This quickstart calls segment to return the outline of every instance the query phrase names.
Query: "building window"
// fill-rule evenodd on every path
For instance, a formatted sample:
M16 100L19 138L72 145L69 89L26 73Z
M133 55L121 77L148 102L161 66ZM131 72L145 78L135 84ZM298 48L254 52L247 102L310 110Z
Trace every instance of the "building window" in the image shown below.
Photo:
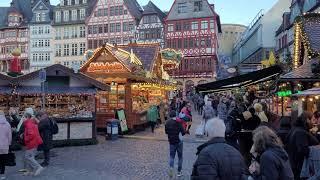
M114 16L115 14L115 7L113 6L114 7L110 7L110 16Z
M168 24L168 32L173 32L174 31L174 27L173 24Z
M45 47L50 47L50 40L45 40Z
M45 26L45 34L50 34L50 27L49 26Z
M99 34L103 33L103 25L99 25L98 28L98 30Z
M64 39L69 39L69 29L70 28L66 27L64 29Z
M93 44L92 40L88 40L88 49L93 49Z
M182 47L182 39L178 39L178 47L176 48L181 49Z
M73 56L77 56L78 54L77 50L78 52L78 48L77 44L72 44L71 49L71 55Z
M185 2L183 3L178 3L178 11L179 15L181 13L186 13L187 11L187 3Z
M61 13L62 12L58 11L56 13L56 22L61 22Z
M93 29L92 25L89 25L88 28L88 34L92 34L92 29Z
M60 28L56 28L56 38L54 38L58 40L61 39L62 34L61 36L62 33L61 30L63 29Z
M44 40L39 40L38 45L38 47L44 47Z
M117 44L121 44L121 38L116 38L116 42Z
M185 31L189 31L190 29L190 23L188 22L184 22L183 24L183 28Z
M71 27L71 38L77 38L77 27Z
M38 33L37 27L32 27L31 30L32 35L37 35ZM5 36L1 37L1 38L5 38L3 37ZM1 34L4 35L4 33Z
M69 21L69 11L65 11L63 12L64 16L64 21L67 22Z
M108 16L108 8L104 8L103 11L104 13L103 14L104 16Z
M36 13L36 22L40 22L41 20L41 14L40 13Z
M111 23L110 26L110 32L115 32L115 23Z
M85 9L80 9L80 20L83 20L85 17Z
M208 21L201 21L201 29L204 30L208 29Z
M198 30L198 22L192 22L192 30Z
M80 26L80 37L83 37L81 38L85 37L85 26Z
M176 31L181 31L182 29L182 24L179 22L176 23L176 29L175 27Z
M79 55L83 55L85 51L85 43L80 43L79 54Z
M69 56L69 44L64 44L64 56Z
M128 14L127 10L124 10L123 13L125 15L127 15Z
M71 11L71 15L72 17L71 16L72 21L76 21L77 19L77 10L73 10Z
M97 25L93 25L92 28L92 34L97 34L98 30L98 26Z
M44 33L43 27L39 27L38 30L38 34L43 34L43 31Z
M116 32L121 32L121 23L116 23Z
M41 20L43 23L46 19L46 15L47 14L43 13L41 15Z
M210 20L210 28L213 33L215 30L215 25L214 20Z
M45 53L45 61L50 61L50 54L49 53Z
M104 24L104 33L108 33L108 24Z
M199 12L203 10L202 1L195 1L194 4L194 12Z

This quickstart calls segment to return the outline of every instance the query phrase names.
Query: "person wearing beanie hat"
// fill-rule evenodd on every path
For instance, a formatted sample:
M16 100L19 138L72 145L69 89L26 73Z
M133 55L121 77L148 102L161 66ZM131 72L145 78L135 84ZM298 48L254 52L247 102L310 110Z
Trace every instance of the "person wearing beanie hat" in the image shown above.
M182 172L183 152L183 143L182 138L185 134L185 130L181 122L177 121L176 112L174 111L169 112L170 118L166 123L165 126L165 133L167 134L169 143L169 147L170 151L169 150L170 157L169 164L170 168L169 175L171 177L173 177L174 171L174 162L176 152L178 155L178 172L177 176L179 177L182 176Z

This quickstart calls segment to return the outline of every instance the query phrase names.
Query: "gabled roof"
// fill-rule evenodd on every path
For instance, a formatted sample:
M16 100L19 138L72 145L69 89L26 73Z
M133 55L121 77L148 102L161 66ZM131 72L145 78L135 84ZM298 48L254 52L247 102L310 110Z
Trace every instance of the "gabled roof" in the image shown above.
M0 28L6 27L7 25L7 19L8 13L10 8L8 7L0 7Z
M160 52L160 47L159 43L131 43L127 45L121 45L117 46L129 52L131 52L131 51L140 59L145 70L152 72L154 63L155 63Z
M319 77L315 77L314 73L312 73L311 66L312 63L315 62L319 61L318 59L314 59L308 62L288 73L282 76L280 80L286 81L289 80L310 80L312 79L319 80Z
M276 35L278 35L286 30L290 27L290 12L287 12L283 13L283 15L282 22L280 26L276 32Z
M55 64L51 66L45 68L46 71L61 71L64 73L65 73L70 76L92 85L93 86L102 90L110 90L110 88L109 86L90 77L84 74L80 73L75 73L74 70L59 64ZM13 79L14 83L18 84L21 82L39 77L39 72L42 70L38 70L38 71L31 72L31 73L14 78Z
M166 16L166 14L162 11L151 1L149 1L149 3L145 6L142 8L144 9L142 15L142 16L146 15L155 14L159 17L162 22L163 22Z
M125 5L132 16L136 18L137 21L141 19L142 13L143 11L141 7L137 1L138 0L123 0Z

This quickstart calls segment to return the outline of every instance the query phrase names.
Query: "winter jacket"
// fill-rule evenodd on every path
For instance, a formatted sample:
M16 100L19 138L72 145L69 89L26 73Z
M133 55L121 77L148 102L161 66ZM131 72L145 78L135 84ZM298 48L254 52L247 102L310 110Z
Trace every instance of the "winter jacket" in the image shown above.
M151 106L148 111L147 114L147 120L151 122L157 122L157 121L159 118L159 112L157 106Z
M280 138L284 145L288 144L287 143L286 139L290 131L290 128L283 127L279 127L281 128L277 131L277 134Z
M279 147L273 147L275 148L270 148L265 151L261 156L259 161L260 165L260 174L254 177L255 180L294 180L294 176L290 166L290 164L288 156L284 149Z
M254 130L258 127L261 122L258 116L256 115L252 115L252 117L251 117L247 120L242 120L241 125L242 123L242 129L249 130Z
M301 172L300 177L303 178L310 178L310 180L313 180L320 179L320 146L311 146L310 149L310 153L308 158L305 158Z
M172 120L167 121L165 125L165 132L168 136L169 143L172 144L179 144L181 140L180 141L179 135L181 134L183 136L185 135L185 131L181 123L178 122L174 119L170 119Z
M36 148L43 143L43 142L40 135L37 124L31 119L26 119L28 120L24 121L24 137L25 145L27 150L34 149Z
M234 148L226 143L224 138L213 138L213 139L202 145L198 147L198 151L197 153L198 157L193 167L191 178L193 180L240 180L249 173L247 169L244 161L239 151Z
M223 120L226 120L227 118L227 114L228 116L227 112L228 114L227 105L224 103L219 103L217 109L218 117Z
M52 147L53 136L52 129L52 124L51 120L47 117L45 118L40 120L38 127L39 129L40 135L43 141L43 144L42 144L40 149L43 150L47 151L51 149Z
M205 105L203 109L203 118L206 120L208 120L215 117L216 115L215 111L214 110L211 105Z
M286 149L288 152L289 157L292 169L294 173L295 177L300 177L300 173L303 165L304 158L308 158L310 150L309 147L310 146L318 145L319 143L317 139L311 134L303 128L301 127L294 127L289 133L286 139L287 144L286 145Z
M12 138L11 127L10 125L7 121L4 115L0 115L0 154L8 154L9 148L9 147L11 144Z

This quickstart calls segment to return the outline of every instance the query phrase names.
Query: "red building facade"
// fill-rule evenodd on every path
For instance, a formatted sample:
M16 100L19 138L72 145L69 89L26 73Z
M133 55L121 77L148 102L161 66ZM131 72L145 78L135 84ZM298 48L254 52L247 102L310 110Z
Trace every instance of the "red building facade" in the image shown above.
M174 49L180 51L185 55L180 65L178 70L170 72L170 75L183 83L186 91L189 91L190 87L202 83L215 80L216 74L216 68L218 48L218 35L221 31L220 18L214 10L214 5L209 4L207 0L190 0L192 1L175 0L167 17L165 20L165 47Z

